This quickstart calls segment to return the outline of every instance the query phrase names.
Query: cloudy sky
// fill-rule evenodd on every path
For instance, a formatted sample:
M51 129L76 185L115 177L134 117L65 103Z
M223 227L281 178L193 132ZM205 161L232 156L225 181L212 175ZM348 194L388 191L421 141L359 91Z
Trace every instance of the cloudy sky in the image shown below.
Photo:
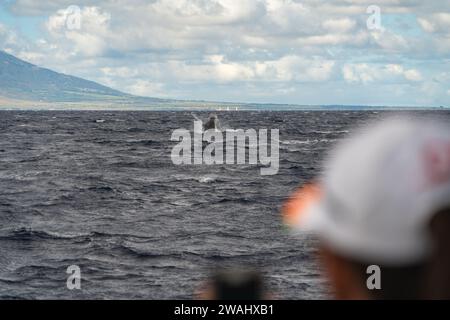
M125 92L146 96L224 101L308 104L394 105L450 105L450 0L219 0L60 0L46 1L24 0L0 0L0 49L38 65L62 72L93 80Z

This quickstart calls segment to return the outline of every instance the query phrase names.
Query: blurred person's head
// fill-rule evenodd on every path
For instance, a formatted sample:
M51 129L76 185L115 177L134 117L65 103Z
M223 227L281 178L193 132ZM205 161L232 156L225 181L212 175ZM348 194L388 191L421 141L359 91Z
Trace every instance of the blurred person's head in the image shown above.
M267 298L262 274L256 270L236 268L224 269L216 271L197 295L198 298L206 300L259 300Z
M340 299L450 298L450 125L437 122L397 118L386 120L359 132L337 145L326 162L322 178L315 184L305 186L293 196L284 208L284 213L288 223L296 226L301 230L311 232L320 239L320 260L336 297ZM367 268L372 265L379 266L381 289L367 287L367 279L371 276Z

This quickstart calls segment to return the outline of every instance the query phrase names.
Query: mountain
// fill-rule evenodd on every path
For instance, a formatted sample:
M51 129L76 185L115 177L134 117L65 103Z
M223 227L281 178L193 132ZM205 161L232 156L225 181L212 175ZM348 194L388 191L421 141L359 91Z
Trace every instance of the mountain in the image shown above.
M0 109L9 108L60 109L130 109L146 110L150 107L155 110L273 110L362 110L392 109L391 107L377 106L344 106L336 105L322 106L318 105L312 106L292 104L254 103L241 103L206 101L163 99L147 97L138 97L115 90L92 81L52 71L29 63L0 50ZM408 107L414 109L418 107Z
M42 102L87 102L98 101L114 103L132 102L134 101L143 103L159 101L161 99L136 97L104 86L95 82L45 69L19 59L3 51L0 51L0 96L9 99Z

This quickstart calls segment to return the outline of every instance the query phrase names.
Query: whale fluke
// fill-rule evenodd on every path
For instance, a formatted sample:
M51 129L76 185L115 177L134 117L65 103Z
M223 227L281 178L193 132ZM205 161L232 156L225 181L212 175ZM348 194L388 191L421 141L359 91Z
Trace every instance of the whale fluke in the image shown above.
M211 114L208 119L206 123L204 125L204 130L214 129L218 130L219 128L219 121L217 115L213 114Z

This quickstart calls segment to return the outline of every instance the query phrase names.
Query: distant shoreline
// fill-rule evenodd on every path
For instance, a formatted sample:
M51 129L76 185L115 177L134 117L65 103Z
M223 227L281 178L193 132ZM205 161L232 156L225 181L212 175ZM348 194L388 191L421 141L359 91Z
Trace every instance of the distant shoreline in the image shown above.
M14 100L6 101L0 99L0 111L12 110L35 111L67 111L71 110L76 111L154 111L204 111L225 112L248 111L370 111L403 110L407 111L422 110L434 111L432 110L450 111L450 107L404 106L366 106L344 105L303 105L281 104L236 103L229 103L225 102L221 103L209 102L183 101L147 104L135 104L131 103L117 104L110 104L102 102L37 102Z
M255 108L243 108L236 110L230 111L205 108L186 108L166 107L162 108L154 107L138 107L122 108L100 107L89 107L67 108L51 108L29 107L4 107L0 106L0 112L13 111L27 111L31 112L46 111L55 111L59 112L70 111L103 111L126 112L131 111L138 112L194 112L192 111L201 112L218 112L222 113L233 112L307 112L318 112L322 111L331 112L350 112L365 111L369 112L386 111L450 111L450 108L420 107L396 107L374 108L294 108L286 109L288 108L273 109L263 108L259 109Z

